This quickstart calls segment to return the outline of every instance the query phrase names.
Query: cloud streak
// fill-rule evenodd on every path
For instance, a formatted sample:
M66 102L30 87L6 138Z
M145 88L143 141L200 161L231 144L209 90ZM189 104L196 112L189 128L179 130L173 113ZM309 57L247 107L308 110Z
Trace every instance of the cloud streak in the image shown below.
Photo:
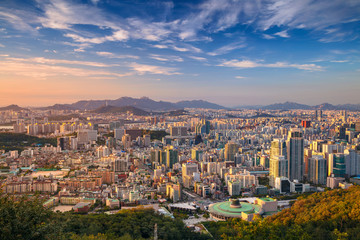
M239 61L235 59L231 60L225 61L219 65L218 66L230 67L242 69L240 68L256 68L260 67L269 68L293 68L301 70L312 71L324 71L323 67L315 64L292 64L284 62L268 63L264 63L247 60L243 60Z
M110 58L125 59L139 59L139 57L134 55L120 55L109 52L96 52L97 55L104 57Z
M214 56L226 54L232 51L237 49L244 48L247 46L244 42L245 41L239 41L241 42L237 42L231 43L229 44L219 48L212 52L209 52L208 55Z
M177 72L177 70L176 68L164 67L152 65L140 64L136 63L133 63L129 64L130 69L131 68L140 75L149 74L171 75L179 75L182 73Z
M0 70L5 77L5 75L14 76L24 76L33 78L43 80L55 77L58 78L65 78L70 76L75 77L86 77L90 78L97 77L95 78L104 77L123 77L132 75L134 73L119 73L101 70L102 69L87 69L76 67L72 67L57 65L60 64L69 64L72 62L71 65L76 64L90 66L102 67L102 65L93 64L88 62L69 61L61 60L40 59L36 59L10 58L9 57L4 60L0 62Z

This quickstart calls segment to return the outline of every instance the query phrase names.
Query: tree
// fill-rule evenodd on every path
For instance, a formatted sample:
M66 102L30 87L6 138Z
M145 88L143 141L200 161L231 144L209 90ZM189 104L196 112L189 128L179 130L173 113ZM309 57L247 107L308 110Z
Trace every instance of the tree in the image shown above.
M16 240L21 239L26 239L30 240L34 239L60 239L63 237L61 225L54 221L53 214L50 210L44 208L40 199L37 198L31 199L24 197L19 198L21 199L16 199L12 196L4 195L0 197L0 239Z

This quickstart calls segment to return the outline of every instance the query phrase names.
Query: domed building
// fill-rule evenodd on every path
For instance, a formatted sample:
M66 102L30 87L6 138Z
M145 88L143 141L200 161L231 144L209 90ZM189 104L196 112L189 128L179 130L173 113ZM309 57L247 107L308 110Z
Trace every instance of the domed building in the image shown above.
M271 215L278 212L277 205L277 201L271 198L257 198L254 202L254 204L247 202L242 202L237 199L231 199L228 201L211 204L209 207L210 214L212 218L219 220L226 220L234 218L240 218L247 221L252 221L255 215L263 215L261 216Z

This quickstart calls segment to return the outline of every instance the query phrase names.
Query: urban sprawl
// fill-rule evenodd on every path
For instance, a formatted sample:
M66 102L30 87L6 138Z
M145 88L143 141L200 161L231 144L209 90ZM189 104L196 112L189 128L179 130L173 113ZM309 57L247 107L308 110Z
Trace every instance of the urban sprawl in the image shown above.
M186 214L186 224L191 227L205 218L214 221L238 218L250 221L257 215L265 217L289 207L299 194L323 191L327 188L346 188L360 182L360 112L329 110L232 110L190 109L165 113L153 112L145 116L138 115L130 111L122 113L96 113L92 111L58 110L47 110L35 109L5 110L0 112L0 132L4 139L28 136L36 137L33 144L23 140L13 149L0 145L0 181L2 192L17 195L36 195L42 198L45 206L55 211L96 212L114 213L123 208L149 207L171 217L175 214Z

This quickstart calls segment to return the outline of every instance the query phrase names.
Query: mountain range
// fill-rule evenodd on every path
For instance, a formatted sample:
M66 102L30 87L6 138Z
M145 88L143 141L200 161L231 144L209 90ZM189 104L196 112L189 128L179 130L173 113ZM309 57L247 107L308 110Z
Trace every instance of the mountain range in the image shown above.
M41 109L47 109L82 110L87 110L91 111L101 107L106 106L121 107L130 106L147 111L164 111L177 110L187 108L197 108L220 109L227 109L224 107L216 104L201 100L186 101L182 101L174 103L165 101L156 101L151 99L147 97L137 98L126 97L122 97L114 100L84 100L80 101L70 104L55 104L55 105L43 108Z
M219 109L231 109L220 105L202 100L180 101L175 103L166 101L156 101L146 97L138 98L123 97L113 100L84 100L69 104L56 104L51 106L38 108L36 109L47 110L69 110L92 111L105 106L118 107L133 107L137 109L129 109L132 111L141 113L137 110L141 110L149 112L159 112L181 110L185 108L194 108ZM360 104L347 104L333 105L329 103L325 103L312 106L288 101L283 103L277 103L264 106L259 105L249 106L244 106L244 105L232 108L233 109L252 109L259 110L257 109L270 110L295 110L299 109L306 110L314 110L318 109L325 110L339 110L360 111ZM16 111L25 110L29 110L16 105L10 105L6 107L0 107L0 111L12 110ZM129 111L125 109L106 109L106 111Z
M298 109L307 110L345 110L356 111L360 111L360 104L351 104L333 105L328 103L324 103L319 105L312 106L293 102L287 102L283 103L277 103L261 107L260 108L260 109L269 110L294 110Z
M10 110L15 111L30 110L29 109L23 108L18 106L18 105L13 104L8 106L2 107L0 107L0 111L6 111Z
M108 105L107 106L103 106L98 108L94 110L92 110L92 112L101 114L102 113L125 113L129 112L135 114L133 115L141 116L145 116L149 115L149 112L143 110L132 106L117 107Z

